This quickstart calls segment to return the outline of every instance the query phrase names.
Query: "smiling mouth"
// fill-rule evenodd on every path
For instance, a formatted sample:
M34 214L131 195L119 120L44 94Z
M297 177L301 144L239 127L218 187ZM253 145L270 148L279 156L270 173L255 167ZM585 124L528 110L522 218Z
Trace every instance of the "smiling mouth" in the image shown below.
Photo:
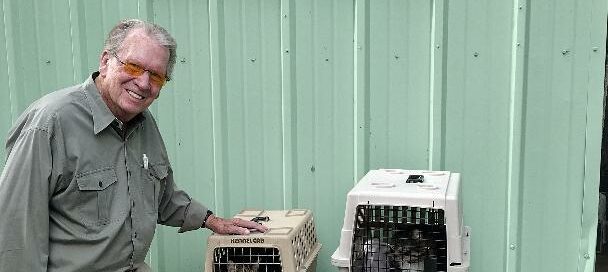
M146 98L145 97L134 92L129 90L127 90L127 93L132 97L138 100L142 100Z

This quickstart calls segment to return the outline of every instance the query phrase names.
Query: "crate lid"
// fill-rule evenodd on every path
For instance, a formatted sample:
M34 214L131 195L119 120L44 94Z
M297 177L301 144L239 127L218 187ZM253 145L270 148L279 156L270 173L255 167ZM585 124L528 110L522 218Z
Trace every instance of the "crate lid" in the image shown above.
M450 180L452 173L447 171L412 170L394 169L380 169L369 171L355 186L349 193L349 197L354 197L364 199L373 199L375 203L382 203L383 199L394 204L394 200L405 199L415 199L435 201L435 204L442 206L445 199L449 192Z
M255 218L263 219L258 222L270 228L264 235L289 235L291 231L293 231L295 227L305 223L311 215L311 211L306 209L276 210L260 210L251 209L247 210L243 210L234 216L236 218L240 218L244 220L251 220Z

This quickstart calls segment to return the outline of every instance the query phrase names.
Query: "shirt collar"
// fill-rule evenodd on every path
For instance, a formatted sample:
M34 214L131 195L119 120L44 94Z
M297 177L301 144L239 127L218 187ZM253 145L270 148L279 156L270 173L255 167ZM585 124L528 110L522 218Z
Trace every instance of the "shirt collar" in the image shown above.
M93 121L93 126L95 135L107 128L109 125L118 120L109 109L105 102L102 98L100 92L97 88L94 81L99 74L99 72L95 72L83 83L83 88L87 95L87 99L89 103L92 117ZM139 114L128 123L128 125L134 125L142 122L145 118L147 111Z

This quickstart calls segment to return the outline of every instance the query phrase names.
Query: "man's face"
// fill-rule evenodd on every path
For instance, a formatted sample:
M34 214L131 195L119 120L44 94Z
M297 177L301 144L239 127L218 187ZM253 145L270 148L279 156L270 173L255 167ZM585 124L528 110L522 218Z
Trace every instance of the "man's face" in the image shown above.
M116 53L120 61L110 52L103 52L101 58L99 70L98 84L102 97L109 108L116 117L122 121L126 122L147 109L158 96L162 87L150 80L150 71L161 76L166 75L167 65L169 57L169 51L154 39L150 37L141 29L135 29L130 32L124 40L122 45ZM134 64L144 69L149 70L138 76L134 76L128 73L124 69L124 65L120 62Z

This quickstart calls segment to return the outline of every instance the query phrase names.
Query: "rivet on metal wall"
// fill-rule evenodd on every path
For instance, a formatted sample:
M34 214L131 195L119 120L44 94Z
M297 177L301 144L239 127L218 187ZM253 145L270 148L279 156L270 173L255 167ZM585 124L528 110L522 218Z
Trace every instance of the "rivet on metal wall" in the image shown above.
M397 61L400 57L398 55L394 55L394 57Z
M593 52L596 52L600 49L598 47L594 47L592 48Z
M438 49L440 48L440 45L439 46L438 44L434 46Z
M183 57L180 61L180 63L186 63L186 59L184 58Z
M289 54L289 50L287 49L286 49L283 51L287 54Z
M474 52L473 56L476 57L480 56L479 55L479 53L478 52Z
M518 46L522 45L518 42L517 44L516 42L516 46L520 47Z
M285 14L284 13L283 18L287 18L287 14Z
M565 49L564 50L563 49L561 53L563 54L561 55L566 55L570 53L570 50Z
M45 63L47 64L51 64L51 61L50 60L46 60Z
M315 170L314 164L313 166L311 166L310 170L311 172L315 172L316 168Z
M590 259L590 255L587 253L586 253L582 256L586 259Z
M523 6L521 4L519 7L519 10L522 10L523 8Z
M512 244L508 247L512 250L515 250L516 249L516 245L514 244Z
M252 58L248 60L253 63L254 62L257 60L255 58Z
M328 62L330 60L327 58L325 58L325 61Z

